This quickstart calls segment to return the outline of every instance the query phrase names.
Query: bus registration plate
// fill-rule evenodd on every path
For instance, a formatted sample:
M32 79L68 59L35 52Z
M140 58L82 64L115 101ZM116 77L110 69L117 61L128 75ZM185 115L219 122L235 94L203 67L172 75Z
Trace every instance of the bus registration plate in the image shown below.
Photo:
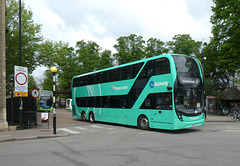
M198 126L198 124L192 124L192 127L194 127Z

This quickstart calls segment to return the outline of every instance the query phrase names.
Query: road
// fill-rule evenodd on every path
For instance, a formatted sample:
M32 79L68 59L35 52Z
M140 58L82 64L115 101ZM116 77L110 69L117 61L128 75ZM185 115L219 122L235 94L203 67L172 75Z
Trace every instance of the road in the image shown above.
M184 166L191 165L198 166L202 165L221 166L231 165L232 166L239 165L240 161L240 149L239 145L240 137L240 122L208 122L206 125L190 129L176 131L154 130L140 130L133 127L103 123L97 123L81 122L81 123L59 128L58 129L69 134L70 136L51 139L29 140L24 141L6 142L0 143L0 160L2 166L23 165L27 166L30 165L39 166L47 165L70 166L122 166L135 165L139 166L180 165Z

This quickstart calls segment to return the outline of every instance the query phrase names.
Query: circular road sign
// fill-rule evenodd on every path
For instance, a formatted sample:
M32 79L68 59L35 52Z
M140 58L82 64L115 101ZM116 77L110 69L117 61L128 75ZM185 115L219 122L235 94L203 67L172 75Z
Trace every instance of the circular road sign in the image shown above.
M16 75L16 80L17 84L22 85L26 84L27 80L27 76L25 75L26 74L21 72Z
M32 97L36 98L39 97L40 94L38 90L37 89L33 89L31 92Z

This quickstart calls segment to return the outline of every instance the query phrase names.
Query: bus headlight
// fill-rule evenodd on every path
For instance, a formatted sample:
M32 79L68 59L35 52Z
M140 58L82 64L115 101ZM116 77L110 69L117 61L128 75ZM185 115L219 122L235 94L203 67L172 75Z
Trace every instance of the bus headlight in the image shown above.
M183 121L182 116L181 114L177 113L177 115L180 121Z

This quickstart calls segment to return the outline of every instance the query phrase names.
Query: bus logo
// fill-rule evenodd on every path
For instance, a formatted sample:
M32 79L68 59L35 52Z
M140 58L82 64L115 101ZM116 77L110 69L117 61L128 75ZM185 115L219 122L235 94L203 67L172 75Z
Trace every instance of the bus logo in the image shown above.
M152 88L154 87L154 81L150 81L149 85L151 89Z
M117 91L121 90L128 89L128 86L127 85L122 87L117 87L111 86L111 91L117 90Z
M114 86L111 86L111 91L114 91Z
M149 85L151 89L152 88L159 86L166 86L170 83L166 82L158 82L150 81Z

